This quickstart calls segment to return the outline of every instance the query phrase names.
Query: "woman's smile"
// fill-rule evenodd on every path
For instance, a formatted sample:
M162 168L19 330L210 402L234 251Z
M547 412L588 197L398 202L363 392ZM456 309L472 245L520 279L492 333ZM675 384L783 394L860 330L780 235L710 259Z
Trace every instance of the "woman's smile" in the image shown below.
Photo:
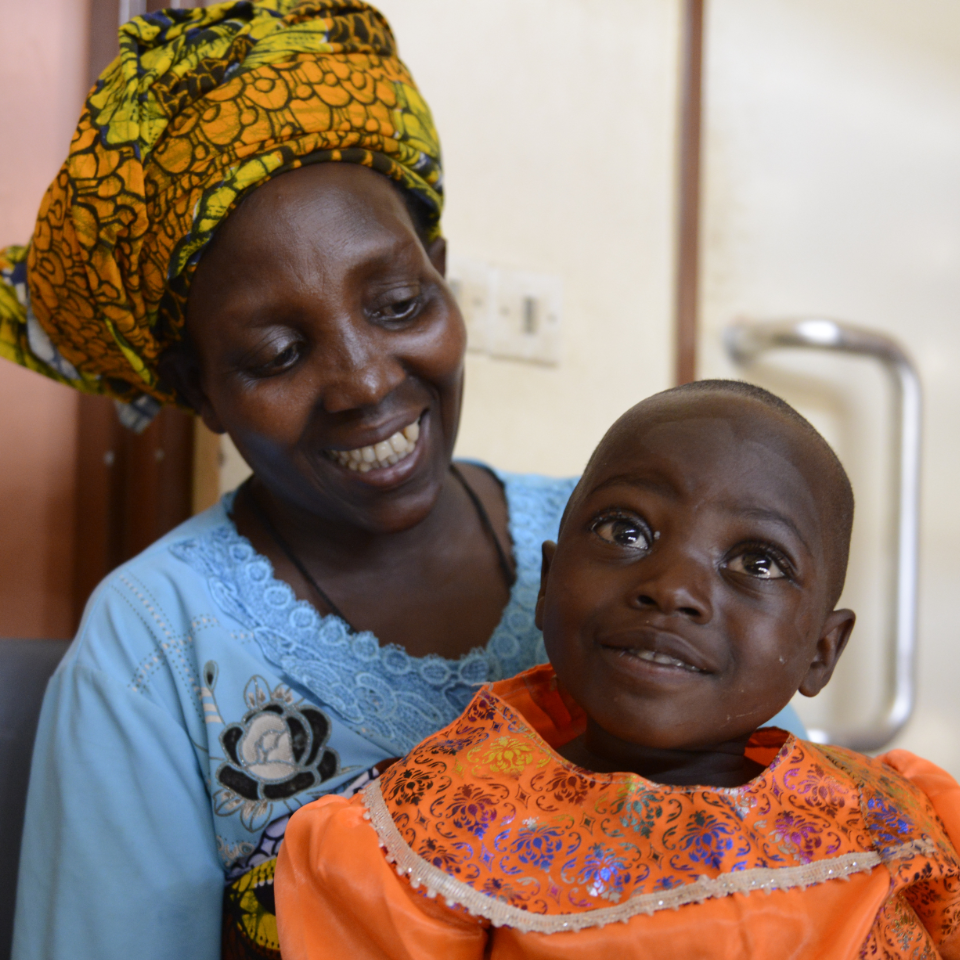
M375 533L413 528L430 512L444 488L459 419L466 331L455 302L443 279L443 241L425 248L396 189L381 175L353 165L330 164L296 170L264 186L234 213L199 266L191 292L189 324L200 356L205 395L197 401L212 428L228 431L256 475L275 494L323 523Z
M400 429L395 431L385 439L349 449L329 449L325 451L329 459L354 472L365 474L371 471L380 471L396 464L410 456L417 447L420 434L420 417Z

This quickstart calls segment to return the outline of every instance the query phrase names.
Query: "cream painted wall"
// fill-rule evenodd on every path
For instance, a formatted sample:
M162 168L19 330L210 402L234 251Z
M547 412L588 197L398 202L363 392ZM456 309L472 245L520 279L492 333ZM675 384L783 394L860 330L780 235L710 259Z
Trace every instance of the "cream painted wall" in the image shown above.
M897 744L915 750L960 776L960 647L953 603L960 577L960 512L955 495L960 469L957 435L960 400L960 178L960 4L943 0L711 0L708 26L707 77L706 230L701 375L743 375L785 395L826 432L850 471L859 500L851 572L843 600L861 615L849 652L823 706L800 702L806 718L864 718L876 702L890 544L885 512L889 392L879 373L866 362L778 354L760 369L737 370L723 357L721 330L737 314L758 318L818 313L887 331L906 345L918 363L926 391L920 627L920 697L916 716Z
M432 109L443 143L447 200L444 229L454 254L562 276L564 283L563 356L555 369L468 353L465 402L457 456L479 458L505 469L567 475L578 473L607 426L635 401L670 384L671 366L670 320L673 260L673 174L679 5L665 0L382 0L378 5L391 21L402 53ZM221 487L230 489L248 472L234 451L227 449Z
M0 636L70 636L72 625L73 495L77 398L70 389L0 360ZM0 106L0 245L28 242L43 193L64 159L85 93L87 5L77 0L0 0L0 89L6 91Z
M843 600L860 613L855 639L827 695L798 704L809 722L864 720L877 705L890 555L886 510L889 392L879 372L867 363L783 355L747 372L729 364L720 346L721 331L734 318L820 313L885 330L904 341L919 362L927 397L920 633L920 704L900 742L960 775L960 701L955 694L960 656L950 605L960 574L960 511L952 497L960 462L955 436L960 399L960 323L960 5L944 0L709 0L701 376L745 376L783 394L814 420L837 448L857 488L858 508L851 572ZM480 4L471 0L383 0L405 57L434 108L445 146L449 203L445 230L456 253L561 274L567 286L563 362L553 370L471 355L460 453L514 469L575 473L609 422L634 400L669 385L674 115L678 4L664 0L515 0ZM223 476L225 488L239 478L236 460Z

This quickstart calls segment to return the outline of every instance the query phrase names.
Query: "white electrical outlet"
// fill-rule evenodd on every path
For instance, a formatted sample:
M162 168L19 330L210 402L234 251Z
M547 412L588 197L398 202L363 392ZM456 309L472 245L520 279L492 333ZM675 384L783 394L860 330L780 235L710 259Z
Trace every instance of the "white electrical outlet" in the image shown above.
M496 284L495 269L481 261L452 256L448 261L447 280L461 310L467 331L467 350L474 352L486 353L488 349L488 337L489 321Z
M560 360L560 325L562 306L562 280L558 276L522 271L499 269L497 273L487 335L488 352L493 356L556 366Z

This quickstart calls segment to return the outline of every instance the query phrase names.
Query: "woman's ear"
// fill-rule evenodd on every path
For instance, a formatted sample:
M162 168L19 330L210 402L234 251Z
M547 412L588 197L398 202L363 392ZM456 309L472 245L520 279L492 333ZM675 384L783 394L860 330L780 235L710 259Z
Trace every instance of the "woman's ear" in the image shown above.
M541 582L535 609L535 624L537 628L542 630L543 616L549 572L557 546L556 542L547 540L542 544Z
M158 363L158 372L162 380L172 386L176 391L194 410L201 418L207 428L218 435L227 432L220 423L204 390L199 358L193 345L186 338L167 350Z
M851 609L839 609L829 614L824 622L816 648L814 659L811 663L806 677L799 687L799 692L808 697L816 696L828 683L847 643L855 623L856 615Z
M427 248L428 258L434 267L441 276L446 277L447 259L447 244L445 238L441 236L436 238Z

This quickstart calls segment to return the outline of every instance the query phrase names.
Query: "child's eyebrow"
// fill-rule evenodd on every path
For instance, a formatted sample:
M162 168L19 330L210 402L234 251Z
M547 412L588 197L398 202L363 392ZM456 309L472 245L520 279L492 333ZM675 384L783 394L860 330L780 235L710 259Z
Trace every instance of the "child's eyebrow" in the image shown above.
M676 497L677 493L674 485L664 480L660 480L624 474L610 477L595 486L589 491L588 496L592 495L611 486L628 486L670 497Z
M800 542L807 551L812 554L812 551L807 541L801 532L798 525L788 516L770 508L758 507L745 507L735 504L724 504L725 508L730 512L753 519L769 522L788 529Z

